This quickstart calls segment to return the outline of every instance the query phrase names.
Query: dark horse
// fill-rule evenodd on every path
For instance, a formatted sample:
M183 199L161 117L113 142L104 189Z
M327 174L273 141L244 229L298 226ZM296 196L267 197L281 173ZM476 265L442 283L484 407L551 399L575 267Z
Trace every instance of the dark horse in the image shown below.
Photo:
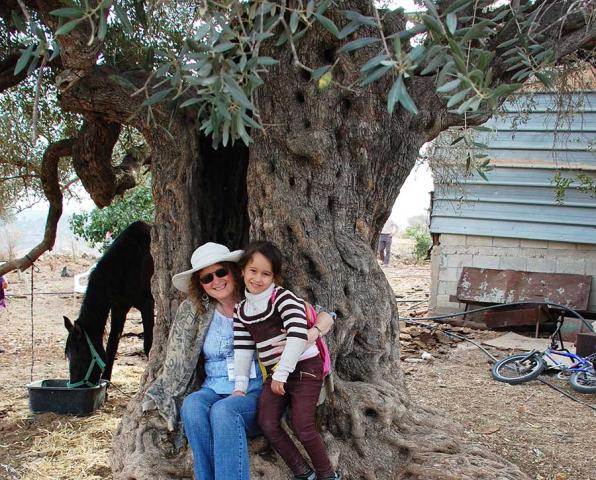
M101 363L105 361L105 369L100 377L110 380L114 361L127 314L132 306L141 311L144 335L144 350L147 355L152 346L154 318L154 300L151 293L150 282L153 272L153 262L150 252L150 225L139 221L127 227L115 240L99 261L90 275L78 318L73 324L68 318L64 317L65 326L69 333L67 339L65 353L69 360L70 386L90 386L98 383L101 372ZM103 345L103 337L108 315L111 310L111 327L106 349Z

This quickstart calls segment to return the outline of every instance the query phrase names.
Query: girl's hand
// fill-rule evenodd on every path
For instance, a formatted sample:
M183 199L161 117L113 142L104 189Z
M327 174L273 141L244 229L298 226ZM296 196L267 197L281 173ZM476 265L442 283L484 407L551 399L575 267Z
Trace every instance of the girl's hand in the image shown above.
M242 391L238 390L234 390L231 395L233 397L242 396L246 396L246 393Z
M284 382L277 381L272 379L271 384L271 389L274 394L281 395L285 395L285 386Z

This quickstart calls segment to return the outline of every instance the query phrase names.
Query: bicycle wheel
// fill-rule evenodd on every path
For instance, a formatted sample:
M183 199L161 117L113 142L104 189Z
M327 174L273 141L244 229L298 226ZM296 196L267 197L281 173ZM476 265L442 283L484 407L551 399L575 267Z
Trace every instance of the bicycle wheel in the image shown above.
M495 380L511 384L520 384L534 379L540 375L545 368L545 362L540 354L535 354L528 356L528 354L519 354L507 357L495 363L492 369L492 375Z
M572 387L575 390L582 393L596 393L596 373L594 369L589 369L591 370L585 371L573 372L569 380Z

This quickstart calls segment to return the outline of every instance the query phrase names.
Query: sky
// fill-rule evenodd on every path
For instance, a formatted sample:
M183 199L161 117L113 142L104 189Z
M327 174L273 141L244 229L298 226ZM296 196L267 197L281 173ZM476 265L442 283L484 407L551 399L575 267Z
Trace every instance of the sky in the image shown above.
M413 217L423 215L427 215L430 204L430 193L433 189L433 179L430 169L425 162L416 166L407 178L394 205L391 216L402 230L409 225L408 220Z
M389 2L389 4L392 8L396 8L401 7L407 12L415 10L420 10L421 8L420 6L415 4L413 0L394 0Z
M408 222L410 218L422 215L427 215L430 204L430 192L433 188L432 176L430 170L426 164L420 164L415 167L406 180L394 205L391 216L402 230L409 226ZM47 203L40 203L18 215L16 223L8 228L5 235L0 235L0 251L5 250L8 235L18 243L18 253L22 255L42 239L47 211ZM72 201L66 202L64 210L59 226L56 243L54 250L61 253L76 251L80 253L86 252L90 254L93 250L86 248L83 242L75 240L68 226L68 219L73 212L88 211L94 207L93 203L86 194L81 194L82 202Z

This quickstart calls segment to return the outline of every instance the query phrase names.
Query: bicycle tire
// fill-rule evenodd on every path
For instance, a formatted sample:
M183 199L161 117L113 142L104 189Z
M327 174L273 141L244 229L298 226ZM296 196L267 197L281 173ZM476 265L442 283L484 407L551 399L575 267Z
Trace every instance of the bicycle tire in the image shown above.
M542 373L546 366L541 354L535 354L528 356L528 354L517 354L502 359L495 363L492 368L492 375L495 380L513 385L527 382L536 378ZM518 363L521 361L525 362L522 364Z
M573 372L569 380L572 387L575 391L582 393L596 393L596 372L593 368L588 371L583 371Z

